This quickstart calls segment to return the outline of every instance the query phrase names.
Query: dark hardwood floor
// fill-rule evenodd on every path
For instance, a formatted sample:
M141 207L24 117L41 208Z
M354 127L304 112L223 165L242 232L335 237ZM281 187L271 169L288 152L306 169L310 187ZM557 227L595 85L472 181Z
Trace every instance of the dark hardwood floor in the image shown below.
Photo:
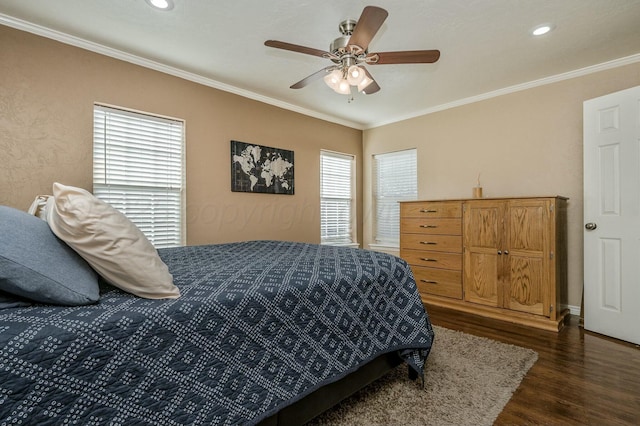
M495 425L640 425L640 347L586 331L578 326L578 318L570 317L563 330L559 333L536 330L434 307L428 306L429 316L434 324L448 328L532 349L539 353L538 359L496 421Z

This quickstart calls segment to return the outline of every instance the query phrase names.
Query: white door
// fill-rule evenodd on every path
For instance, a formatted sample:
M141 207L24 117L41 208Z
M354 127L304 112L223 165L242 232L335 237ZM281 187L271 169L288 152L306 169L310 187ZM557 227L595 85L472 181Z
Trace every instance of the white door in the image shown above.
M640 86L584 102L584 311L584 323L585 329L634 343L640 344Z

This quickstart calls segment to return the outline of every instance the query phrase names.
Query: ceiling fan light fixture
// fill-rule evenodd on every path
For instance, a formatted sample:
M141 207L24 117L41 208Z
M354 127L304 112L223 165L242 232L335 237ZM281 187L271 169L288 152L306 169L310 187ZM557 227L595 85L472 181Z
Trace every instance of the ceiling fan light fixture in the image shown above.
M331 74L327 74L327 75L323 77L324 80L327 86L333 89L335 86L332 80L332 78Z
M365 76L364 70L357 65L353 65L348 68L347 76L347 80L350 85L354 86L358 86Z
M343 79L343 77L342 73L340 69L336 69L331 72L332 73L327 74L324 78L325 83L331 88L335 90Z
M347 80L343 78L333 90L340 94L345 94L347 95L351 93L351 87Z

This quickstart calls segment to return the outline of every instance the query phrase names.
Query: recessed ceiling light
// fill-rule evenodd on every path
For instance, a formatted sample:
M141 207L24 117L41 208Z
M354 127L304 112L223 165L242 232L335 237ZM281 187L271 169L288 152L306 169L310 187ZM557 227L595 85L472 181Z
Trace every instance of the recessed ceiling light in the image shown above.
M540 36L545 34L551 31L553 28L551 24L544 24L536 27L532 30L532 34L535 36Z
M172 0L146 0L148 4L149 4L155 8L162 10L170 10L172 9L174 5Z

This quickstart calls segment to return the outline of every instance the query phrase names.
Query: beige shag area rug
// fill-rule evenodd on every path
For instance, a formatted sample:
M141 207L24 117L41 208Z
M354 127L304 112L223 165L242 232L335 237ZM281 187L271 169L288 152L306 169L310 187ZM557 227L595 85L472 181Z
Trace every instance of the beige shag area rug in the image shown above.
M425 373L426 383L425 388L407 378L407 367L403 364L386 376L368 386L329 411L313 420L309 425L492 425L528 371L537 360L538 354L532 350L487 339L440 327L434 326L436 336L432 350L428 358Z

